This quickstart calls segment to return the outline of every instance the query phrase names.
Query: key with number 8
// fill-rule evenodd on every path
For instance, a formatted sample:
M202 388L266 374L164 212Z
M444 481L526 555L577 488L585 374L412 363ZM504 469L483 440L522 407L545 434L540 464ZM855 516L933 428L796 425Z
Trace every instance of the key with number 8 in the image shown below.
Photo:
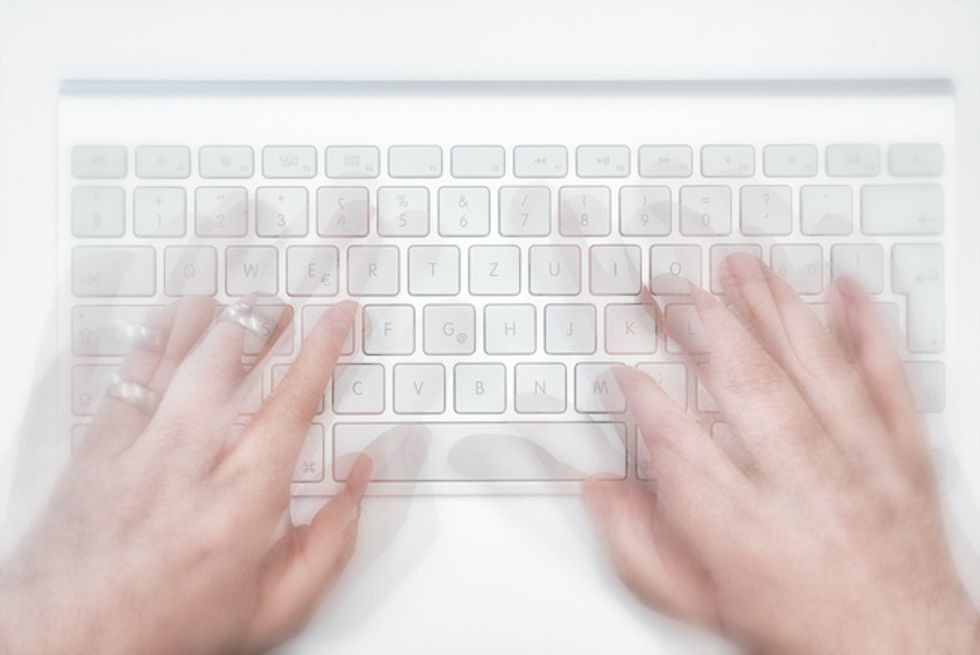
M559 229L561 234L565 236L607 236L610 232L610 190L606 187L586 187L561 187L560 192Z

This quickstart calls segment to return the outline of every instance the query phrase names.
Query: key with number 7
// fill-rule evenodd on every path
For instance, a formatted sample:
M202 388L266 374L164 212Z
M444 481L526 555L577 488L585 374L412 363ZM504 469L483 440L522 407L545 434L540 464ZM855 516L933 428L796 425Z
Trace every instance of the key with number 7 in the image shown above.
M545 236L550 233L551 217L551 195L549 187L539 186L529 186L523 187L505 186L500 188L499 197L499 233L504 236Z

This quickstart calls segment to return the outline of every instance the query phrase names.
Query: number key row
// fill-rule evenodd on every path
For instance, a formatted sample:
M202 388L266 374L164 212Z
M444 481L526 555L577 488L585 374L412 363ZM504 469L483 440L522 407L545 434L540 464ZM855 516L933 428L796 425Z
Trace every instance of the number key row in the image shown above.
M372 215L376 210L377 234L388 237L424 237L430 233L430 190L426 187L379 187L376 207L372 206L367 187L320 187L316 192L317 234L326 237L354 238L368 236ZM939 185L865 185L860 192L861 231L869 235L937 235L944 227L944 192ZM738 190L737 209L743 236L786 236L795 229L793 191L786 185L745 185ZM684 236L726 236L734 231L735 204L731 187L721 185L681 186L677 227ZM854 229L853 189L842 185L809 185L799 188L799 231L808 236L849 235ZM261 187L255 190L255 233L261 237L303 237L309 233L310 193L305 187ZM121 187L76 187L72 194L71 214L72 232L76 237L122 237L126 232L126 193ZM243 187L200 187L195 190L195 235L202 237L243 237L248 234L250 209L248 191ZM558 232L564 236L606 236L612 233L612 191L606 186L564 186L558 190ZM552 192L546 186L505 186L498 189L499 233L504 236L523 237L548 236L552 230ZM137 187L133 193L133 233L139 237L182 237L186 234L187 192L181 187ZM665 186L622 186L618 192L619 230L623 236L668 236L672 229L672 189ZM439 187L438 192L438 233L450 237L480 237L491 232L491 191L486 187Z

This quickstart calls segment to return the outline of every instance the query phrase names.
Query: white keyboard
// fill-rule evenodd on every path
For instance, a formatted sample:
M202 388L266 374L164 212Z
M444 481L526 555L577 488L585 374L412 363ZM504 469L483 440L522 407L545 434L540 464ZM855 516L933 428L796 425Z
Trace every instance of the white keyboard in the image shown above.
M718 293L717 266L731 252L749 252L770 264L824 317L822 295L835 275L854 275L874 294L914 373L920 411L942 416L951 350L947 301L955 224L951 210L952 124L948 98L917 95L830 97L785 94L730 96L664 94L647 84L612 86L327 85L302 94L177 94L81 84L64 93L61 118L62 261L66 278L62 336L73 361L66 372L68 420L80 434L127 348L127 330L152 308L189 294L211 294L224 304L257 293L271 318L284 306L295 318L262 391L271 392L311 326L330 304L351 297L363 306L295 472L295 495L329 494L344 477L354 452L374 452L379 493L524 493L572 491L587 474L644 478L646 467L623 396L608 371L611 363L635 364L655 378L675 400L722 430L717 408L684 362L676 345L659 333L637 295L645 285L667 298L666 320L672 329L697 332L691 306L669 300L684 279ZM263 400L258 393L241 410L246 418Z

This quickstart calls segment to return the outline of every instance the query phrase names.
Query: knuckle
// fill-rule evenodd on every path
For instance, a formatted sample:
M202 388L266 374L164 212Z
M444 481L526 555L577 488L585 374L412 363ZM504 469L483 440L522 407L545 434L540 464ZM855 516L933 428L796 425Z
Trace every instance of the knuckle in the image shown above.
M767 358L761 360L757 358L740 358L723 368L716 364L709 365L708 369L718 381L728 385L742 393L760 396L778 396L785 392L789 381L784 373L773 363Z

